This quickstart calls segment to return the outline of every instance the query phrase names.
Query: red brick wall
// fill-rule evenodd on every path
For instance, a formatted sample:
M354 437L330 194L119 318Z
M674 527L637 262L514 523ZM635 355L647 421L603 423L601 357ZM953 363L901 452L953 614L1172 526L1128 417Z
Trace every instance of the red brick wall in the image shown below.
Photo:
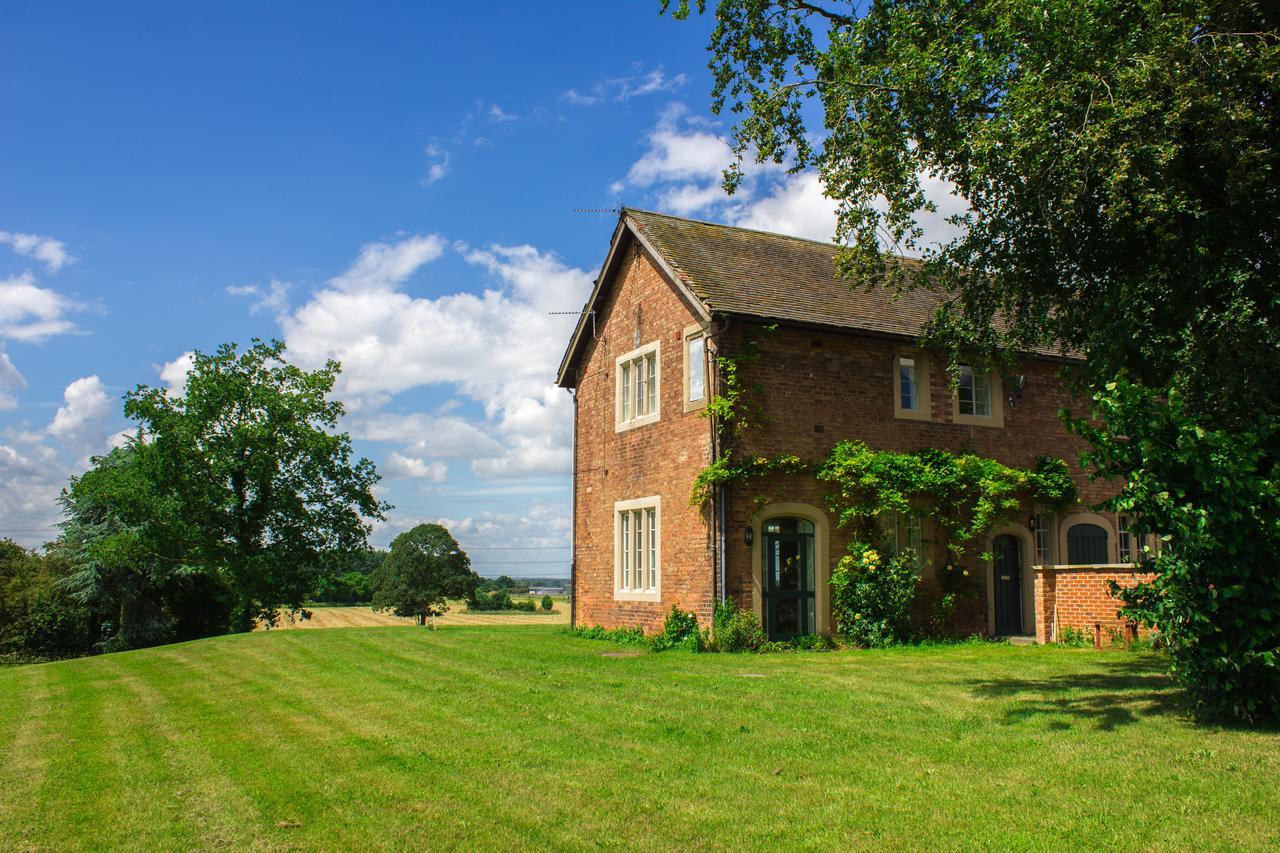
M1060 457L1069 463L1084 503L1094 503L1114 493L1113 484L1089 481L1075 465L1083 444L1065 429L1057 413L1062 407L1080 409L1059 380L1060 363L1031 359L1018 368L1027 377L1017 406L1003 405L1003 427L958 424L953 421L951 388L943 364L935 358L929 369L931 421L894 417L895 357L907 344L873 337L780 327L767 331L758 326L735 320L720 340L725 352L741 352L745 336L757 340L760 356L740 366L745 383L758 383L763 390L753 396L760 401L763 418L743 436L741 453L768 454L793 453L808 461L822 460L839 440L859 439L876 449L903 451L934 447L956 452L970 451L1014 466L1029 467L1045 453ZM809 504L827 512L832 525L829 560L832 564L844 553L848 537L834 526L825 498L830 488L809 477L775 476L734 491L731 497L727 590L741 605L752 602L752 564L744 533L761 502L791 501ZM976 557L987 545L976 542L964 563L969 573L953 627L960 633L988 631L987 566ZM933 590L927 570L925 589Z
M1128 567L1049 568L1035 572L1034 599L1036 613L1037 639L1041 642L1047 642L1054 636L1055 620L1058 631L1067 626L1084 631L1093 638L1096 626L1100 626L1104 643L1108 642L1109 629L1124 629L1125 623L1118 614L1119 601L1110 594L1110 581L1124 588L1152 580L1153 574L1136 571Z
M710 459L710 421L695 412L683 412L683 332L695 319L690 309L636 243L626 253L608 296L597 303L596 340L589 341L578 367L575 460L575 616L576 624L635 627L656 631L674 603L697 613L702 624L710 623L712 597L711 529L701 510L688 506L693 480ZM661 495L661 602L617 601L614 592L614 502ZM621 432L615 432L615 360L619 355L660 339L660 420Z

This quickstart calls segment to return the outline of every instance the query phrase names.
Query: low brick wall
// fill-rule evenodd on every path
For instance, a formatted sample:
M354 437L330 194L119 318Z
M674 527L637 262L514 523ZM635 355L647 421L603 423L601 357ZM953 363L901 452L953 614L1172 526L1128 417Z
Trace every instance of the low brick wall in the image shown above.
M1110 593L1110 582L1126 587L1151 580L1153 575L1128 565L1097 565L1093 566L1050 566L1034 568L1034 598L1037 641L1046 643L1065 626L1080 629L1093 636L1096 626L1101 626L1104 642L1109 629L1124 629L1127 623L1118 614L1119 600Z

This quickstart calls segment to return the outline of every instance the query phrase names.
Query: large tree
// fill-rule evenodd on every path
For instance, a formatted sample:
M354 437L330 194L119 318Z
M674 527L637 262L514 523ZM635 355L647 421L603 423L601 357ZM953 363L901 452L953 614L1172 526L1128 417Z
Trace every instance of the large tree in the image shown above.
M373 609L393 612L399 616L416 618L420 625L425 624L426 618L446 612L448 600L473 596L480 579L471 567L469 558L446 528L438 524L421 524L395 538L387 556L372 574Z
M344 406L329 397L340 368L333 360L313 372L286 362L284 343L255 341L245 351L227 343L211 354L196 352L183 391L141 386L126 396L125 413L138 423L146 450L147 470L169 513L164 520L189 564L207 567L224 578L234 597L233 628L247 631L258 618L274 624L281 610L298 611L312 586L316 569L329 555L365 550L370 520L381 519L386 508L371 491L379 477L368 459L354 460L349 436L336 430Z
M933 344L992 358L1041 346L1062 347L1087 356L1087 377L1105 422L1139 431L1091 433L1103 459L1126 459L1151 476L1173 475L1178 431L1163 428L1167 419L1240 438L1239 456L1181 457L1176 477L1193 476L1198 488L1168 492L1184 502L1176 516L1204 518L1198 528L1179 529L1193 564L1171 565L1178 543L1155 566L1185 588L1177 599L1194 602L1197 589L1227 590L1213 610L1134 608L1173 638L1177 665L1200 705L1257 719L1280 711L1280 560L1274 548L1251 549L1244 559L1214 522L1232 511L1212 485L1247 459L1254 506L1266 506L1280 467L1280 179L1280 5L1260 0L1147 0L1130 3L1090 3L1077 0L878 0L863 4L810 0L720 0L710 44L714 110L738 116L732 139L738 155L818 170L838 209L837 239L848 246L837 266L858 283L937 289L944 303L926 333ZM921 186L926 177L946 179L968 204L959 236L941 245L927 245L918 221L930 207ZM1127 494L1128 508L1148 519L1171 518L1156 489ZM891 262L896 251L923 255L920 268ZM1179 409L1146 420L1139 415L1172 399ZM731 192L741 175L739 162L725 174ZM1261 627L1244 635L1232 629L1241 622ZM1258 533L1277 544L1274 523ZM674 13L689 15L690 0L681 0Z

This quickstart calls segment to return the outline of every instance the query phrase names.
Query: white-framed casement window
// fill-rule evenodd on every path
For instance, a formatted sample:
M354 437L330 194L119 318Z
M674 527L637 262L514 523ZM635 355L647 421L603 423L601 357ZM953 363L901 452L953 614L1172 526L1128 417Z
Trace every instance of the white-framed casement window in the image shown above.
M617 380L616 429L620 431L654 422L659 419L660 393L660 341L655 341L616 358Z
M701 325L695 324L684 329L684 381L683 385L684 411L688 412L702 408L706 404L708 395L706 334Z
M926 420L931 419L931 408L929 396L929 379L928 362L924 353L911 351L895 353L892 366L894 407L895 417L902 418Z
M660 601L661 576L661 496L652 496L615 503L615 598L621 600Z
M895 556L909 550L915 555L916 568L923 568L926 562L924 548L922 517L916 513L887 512L877 517L887 549Z
M998 373L969 365L960 365L957 369L953 416L955 422L972 425L1003 426L1003 411L1000 397L1001 383Z
M1052 565L1052 555L1051 546L1053 535L1052 514L1040 512L1034 515L1034 526L1033 533L1035 553L1035 564L1043 566Z
M1119 561L1123 563L1138 563L1144 558L1142 536L1131 530L1131 516L1121 515L1118 518L1118 539Z

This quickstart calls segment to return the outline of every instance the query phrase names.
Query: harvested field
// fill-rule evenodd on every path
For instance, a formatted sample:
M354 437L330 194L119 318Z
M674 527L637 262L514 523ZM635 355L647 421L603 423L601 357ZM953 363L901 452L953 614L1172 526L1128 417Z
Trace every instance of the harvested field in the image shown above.
M286 622L275 629L318 628L342 628L414 625L414 620L374 611L367 606L310 607L311 618L291 623ZM436 620L437 627L463 625L567 625L569 621L569 610L566 602L559 600L553 613L499 612L467 613L462 602L451 603L449 612Z

